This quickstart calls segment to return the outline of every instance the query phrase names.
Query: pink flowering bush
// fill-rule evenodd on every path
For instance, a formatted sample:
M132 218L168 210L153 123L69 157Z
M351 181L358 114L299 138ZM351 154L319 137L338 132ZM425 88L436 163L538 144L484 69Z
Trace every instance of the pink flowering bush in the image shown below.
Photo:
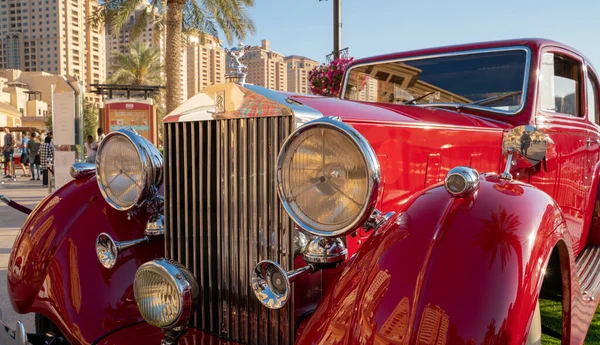
M316 95L334 97L339 96L344 72L348 66L355 58L338 58L327 64L323 64L310 71L308 78L311 92Z

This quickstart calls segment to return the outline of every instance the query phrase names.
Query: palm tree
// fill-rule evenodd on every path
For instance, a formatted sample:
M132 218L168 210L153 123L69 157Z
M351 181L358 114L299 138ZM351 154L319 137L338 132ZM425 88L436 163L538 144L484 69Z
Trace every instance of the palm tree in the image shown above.
M111 57L111 69L113 73L109 81L112 84L144 85L160 85L162 82L162 77L163 67L160 61L160 50L149 46L145 43L137 42L129 45L127 53L119 53Z
M92 25L108 25L117 34L130 19L137 9L146 7L147 11L142 11L135 19L130 39L134 39L137 34L141 33L150 19L155 19L154 35L162 35L166 26L166 64L165 68L166 80L166 86L167 112L173 111L181 102L183 86L179 77L181 69L181 57L183 45L183 34L193 32L206 33L217 37L220 29L229 43L235 38L242 40L247 34L255 32L255 27L252 21L248 16L246 9L254 5L254 0L105 0L102 4L100 11L95 13L90 19Z

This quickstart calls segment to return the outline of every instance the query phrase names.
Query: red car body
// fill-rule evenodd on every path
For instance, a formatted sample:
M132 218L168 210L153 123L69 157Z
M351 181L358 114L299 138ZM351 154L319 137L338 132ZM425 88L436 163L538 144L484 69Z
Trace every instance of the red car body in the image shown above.
M289 98L329 116L336 116L359 131L372 145L381 166L383 189L377 208L383 212L397 213L377 231L347 237L350 259L335 270L323 271L323 295L316 308L297 300L296 309L311 312L301 318L298 311L294 344L524 344L552 253L558 254L563 304L563 344L582 345L598 303L597 296L581 288L600 279L600 261L596 247L600 244L599 206L600 150L600 127L585 105L592 90L580 82L580 117L541 110L538 73L543 52L556 52L580 63L582 77L598 76L584 55L562 44L548 40L530 39L462 45L386 55L358 60L351 66L423 56L520 46L529 50L530 65L523 110L512 116L479 109L448 109L353 101L337 98L285 94ZM12 305L18 313L38 312L51 320L72 344L160 344L162 331L143 322L134 299L132 284L135 271L145 262L166 255L163 241L134 247L121 254L120 264L109 270L99 264L92 243L102 231L121 241L142 237L148 216L144 214L128 219L127 213L112 209L103 198L93 174L74 180L42 201L30 215L16 241L9 261L8 284ZM521 125L534 125L551 139L544 164L513 171L513 181L498 178L506 162L501 146L507 131ZM483 173L477 195L454 199L441 184L450 168L463 165ZM191 327L179 343L201 345L233 343ZM170 114L164 122L176 122L180 114Z

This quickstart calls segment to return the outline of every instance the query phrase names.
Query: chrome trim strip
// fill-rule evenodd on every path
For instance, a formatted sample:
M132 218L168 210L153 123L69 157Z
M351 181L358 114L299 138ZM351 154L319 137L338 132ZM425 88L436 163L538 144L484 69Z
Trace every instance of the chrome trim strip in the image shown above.
M175 153L179 159L177 159L175 165L176 169L173 173L177 181L176 183L179 187L182 183L181 178L181 155L182 149L180 144L181 140L181 126L177 126L175 130L175 138L176 142L175 149ZM177 256L177 260L182 260L183 258L181 249L182 245L181 233L177 232L177 237L175 241ZM181 228L182 219L181 214L181 208L184 205L176 205L176 210L177 217L175 221L177 222L179 228ZM181 193L181 189L176 189L175 201L181 204L182 198Z
M206 181L207 197L206 201L207 205L207 226L206 230L207 236L207 250L208 256L206 265L208 269L208 294L207 296L209 308L209 318L208 328L212 333L216 333L220 326L217 317L219 313L215 310L218 306L213 297L219 293L213 282L217 279L217 273L215 271L219 257L214 255L214 251L218 251L213 245L215 235L213 229L216 225L215 222L218 218L212 214L219 211L213 209L211 200L218 197L219 194L215 187L214 191L212 186L217 186L217 181L213 179L213 166L219 163L212 154L213 150L213 145L217 139L216 130L218 122L209 122L206 124L207 138L207 154L206 177L200 181L202 182ZM214 169L214 177L218 177L218 164L216 169Z
M251 174L249 175L251 179L251 196L253 196L253 202L250 203L250 213L252 216L250 219L250 235L251 239L250 246L250 263L259 262L259 254L258 250L259 242L259 210L258 177L258 158L259 144L257 118L249 118L249 130L250 134L249 138L250 148L250 168ZM261 322L260 318L261 308L255 303L250 303L250 312L251 318L250 329L255 330L252 334L253 336L250 340L252 344L258 344L259 341L264 342L264 333L257 331ZM260 337L259 333L263 335Z
M510 46L504 47L459 51L446 53L425 55L415 56L396 59L391 59L365 63L357 64L350 67L345 73L344 78L344 82L340 96L340 99L348 100L345 96L351 70L360 67L388 63L418 60L448 56L453 56L479 54L483 53L522 50L526 52L526 62L524 74L523 91L520 107L515 111L505 111L476 105L468 106L469 109L473 109L509 115L516 115L522 111L525 106L527 100L528 86L530 78L530 72L532 56L530 48L526 46ZM457 106L453 103L440 103L436 106Z
M241 168L240 185L238 197L239 203L238 228L240 229L239 236L239 253L238 258L240 279L239 296L239 302L238 306L242 304L246 305L250 298L248 290L250 268L248 264L250 259L248 249L251 244L248 237L248 220L249 216L248 209L248 205L252 202L248 197L248 183L247 179L248 173L248 141L247 137L248 125L248 118L240 120L239 136L241 145L238 146L239 166ZM246 343L249 341L249 308L238 308L240 324L239 338L241 342Z
M292 99L283 93L278 91L274 91L257 85L248 84L244 84L244 87L254 92L270 99L291 110L293 114L295 123L294 128L297 128L310 121L324 116L321 112L294 99Z
M196 151L196 145L185 145L187 146L191 146L191 170L188 177L191 181L192 187L192 191L191 195L192 201L187 211L191 213L192 241L192 264L191 270L195 278L199 281L204 278L203 277L199 270L199 263L201 256L199 253L200 249L198 244L199 242L199 237L203 234L199 230L198 221L199 213L203 211L199 210L198 199L202 197L198 190L198 185L201 180L196 179L194 175L199 169L198 164L198 160L200 153ZM191 142L194 143L198 142L196 131L196 128L201 126L199 122L191 123ZM193 317L193 323L197 325L203 322L202 313L196 313ZM204 298L204 291L200 291L201 298ZM204 285L199 284L199 287ZM201 304L204 301L200 301Z
M92 163L74 163L70 168L69 172L71 176L75 179L79 179L94 173L96 172L96 165Z
M224 230L222 226L222 205L223 193L225 188L223 179L222 166L223 163L221 153L223 149L222 140L222 128L221 130L222 121L216 121L216 143L217 147L216 154L216 173L217 181L213 182L218 186L216 193L217 197L217 201L216 205L217 209L216 225L217 249L217 257L215 258L217 263L217 277L216 277L218 297L217 303L218 307L218 329L222 329L224 326L224 318L223 305L224 293L223 289L226 287L222 285L223 278L223 262L222 235Z
M239 223L238 206L240 199L238 193L238 188L239 174L237 170L239 168L238 155L238 132L239 123L244 120L241 119L237 121L228 121L230 137L230 177L231 189L229 197L230 209L230 215L231 223L229 227L230 231L230 241L229 245L230 261L231 265L230 269L231 281L231 331L233 339L239 339L240 305L239 297L240 293L239 278L240 280L239 259L241 255L239 248L240 241L239 234Z
M263 118L263 121L259 121L259 148L259 161L261 165L261 174L259 182L259 196L260 194L258 213L261 224L259 224L259 258L262 260L268 259L269 232L264 230L269 229L268 196L268 164L267 160L268 146L266 121ZM269 338L269 328L270 314L268 310L261 308L260 313L259 320L261 328L260 333L262 335L262 339L261 343L267 343Z
M182 241L181 246L184 250L183 258L185 258L185 262L193 264L188 268L194 270L195 262L190 260L189 245L192 238L190 231L194 230L189 228L191 224L190 219L190 210L191 202L189 194L190 194L190 188L189 163L190 159L189 150L189 145L183 143L183 170L179 173L183 178L184 189L183 194L183 205L180 205L179 209L185 211L183 215L183 224L185 237L179 239ZM192 123L183 123L183 132L182 137L185 139L189 138L189 134L188 127L191 127Z

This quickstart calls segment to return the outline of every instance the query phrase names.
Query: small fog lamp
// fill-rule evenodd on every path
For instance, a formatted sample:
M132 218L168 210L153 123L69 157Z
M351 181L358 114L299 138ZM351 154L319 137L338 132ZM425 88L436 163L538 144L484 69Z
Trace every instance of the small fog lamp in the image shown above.
M199 289L196 281L192 273L177 262L161 258L143 264L135 274L134 285L134 293L136 302L142 316L147 323L154 326L169 329L174 329L184 326L194 313L199 297Z

